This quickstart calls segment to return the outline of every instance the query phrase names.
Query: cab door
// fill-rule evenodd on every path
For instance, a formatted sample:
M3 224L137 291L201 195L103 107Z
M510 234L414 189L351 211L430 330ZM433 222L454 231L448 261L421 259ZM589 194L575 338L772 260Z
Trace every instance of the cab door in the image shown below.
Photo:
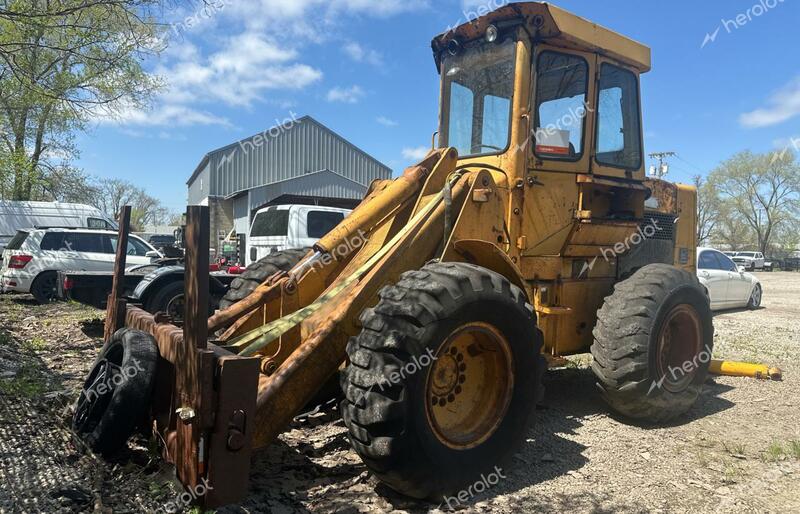
M595 90L593 54L568 50L543 44L536 44L532 68L534 76L531 99L531 112L530 149L529 153L532 157L533 168L539 171L558 171L576 173L589 173L593 128L593 117L589 115L594 109L593 102Z
M645 179L639 77L638 72L605 57L597 57L596 90L594 120L594 143L591 167L594 174L627 179L641 180Z

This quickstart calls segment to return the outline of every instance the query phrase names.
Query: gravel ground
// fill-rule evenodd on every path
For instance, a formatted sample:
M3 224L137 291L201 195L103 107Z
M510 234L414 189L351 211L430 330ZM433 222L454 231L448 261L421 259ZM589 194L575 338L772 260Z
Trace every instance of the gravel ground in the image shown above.
M732 311L716 315L715 357L776 364L785 371L782 383L723 377L710 379L700 400L688 414L669 427L634 426L611 415L598 396L586 358L576 358L572 367L551 371L545 379L547 395L523 447L487 490L471 497L462 505L450 504L466 512L728 512L800 512L800 379L800 273L760 273L764 288L764 308L757 311ZM98 349L102 326L98 311L72 304L34 305L30 297L0 296L0 512L140 512L160 509L180 495L169 468L160 462L148 441L132 441L128 450L113 462L105 462L83 452L68 432L69 408ZM401 498L376 482L350 448L339 415L333 408L294 425L279 441L253 459L250 494L240 506L224 508L223 512L429 512L448 508Z

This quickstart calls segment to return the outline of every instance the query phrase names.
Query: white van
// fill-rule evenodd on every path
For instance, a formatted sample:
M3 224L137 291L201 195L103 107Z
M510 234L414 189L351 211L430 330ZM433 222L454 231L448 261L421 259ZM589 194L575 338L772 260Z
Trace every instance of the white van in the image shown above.
M8 201L0 200L0 255L8 242L22 229L59 227L62 228L81 228L117 230L117 224L106 216L97 208L82 204L53 202L17 201Z
M294 204L271 206L258 210L254 216L246 242L247 246L246 265L250 265L276 251L298 248L310 247L342 221L352 211L348 209Z

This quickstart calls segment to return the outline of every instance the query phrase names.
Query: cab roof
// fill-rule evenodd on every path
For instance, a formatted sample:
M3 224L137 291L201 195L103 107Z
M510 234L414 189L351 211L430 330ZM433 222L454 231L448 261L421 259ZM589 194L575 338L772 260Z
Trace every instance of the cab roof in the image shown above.
M508 4L492 12L463 24L434 38L432 44L437 67L439 69L441 52L446 49L449 42L455 38L463 42L483 37L488 26L492 23L501 30L505 27L520 25L524 27L534 41L543 40L549 44L575 50L587 51L610 57L634 68L643 74L651 69L651 53L649 47L566 11L553 5L543 2L522 2Z

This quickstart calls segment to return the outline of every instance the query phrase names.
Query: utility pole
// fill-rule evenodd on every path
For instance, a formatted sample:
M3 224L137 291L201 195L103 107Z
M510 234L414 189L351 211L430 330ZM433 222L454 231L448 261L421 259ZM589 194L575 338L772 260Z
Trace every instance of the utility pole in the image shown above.
M650 166L650 175L656 177L660 179L669 172L669 164L664 160L667 158L676 156L675 152L670 151L668 152L657 152L649 154L650 159L657 159L659 162L659 166Z

